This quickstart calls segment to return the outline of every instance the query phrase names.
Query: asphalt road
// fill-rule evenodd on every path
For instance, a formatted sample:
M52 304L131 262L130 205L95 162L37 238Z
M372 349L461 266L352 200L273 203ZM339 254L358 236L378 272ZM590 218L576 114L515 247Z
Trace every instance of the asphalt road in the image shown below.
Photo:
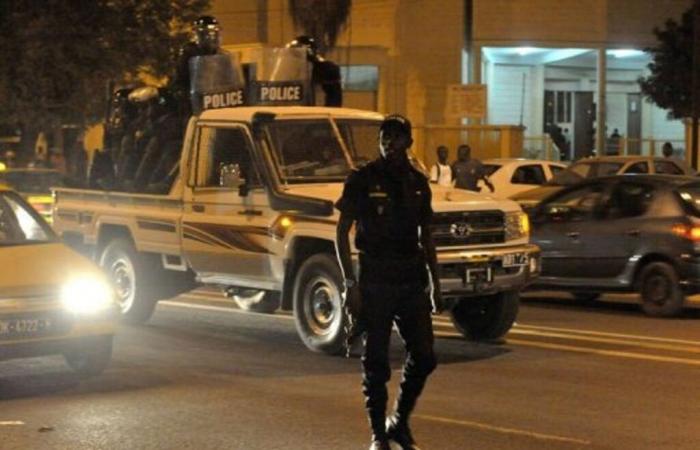
M360 391L359 360L329 357L309 352L297 338L292 318L287 314L259 315L242 313L218 296L197 292L160 304L154 317L145 327L122 326L117 337L113 365L100 377L81 381L74 376L58 357L0 363L0 449L367 449L368 433ZM468 343L457 336L446 317L435 318L439 367L430 381L413 420L414 432L423 449L697 449L700 441L700 309L690 309L684 317L668 321L643 317L630 298L613 297L593 306L577 306L564 294L535 295L523 303L518 323L502 345ZM401 347L397 337L394 348L391 391L394 395L400 377Z

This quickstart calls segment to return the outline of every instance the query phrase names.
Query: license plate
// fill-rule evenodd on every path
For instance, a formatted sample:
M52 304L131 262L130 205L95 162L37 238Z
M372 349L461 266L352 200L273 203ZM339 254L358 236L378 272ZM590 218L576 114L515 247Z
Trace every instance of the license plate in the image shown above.
M52 324L50 319L42 318L37 318L35 319L18 319L0 320L0 336L6 337L9 336L21 335L25 336L27 335L42 334L49 331L51 328Z
M467 285L478 283L492 283L492 271L490 267L480 267L478 268L470 268L466 269L465 280Z
M502 263L502 267L509 267L526 266L528 263L528 258L526 254L522 253L513 253L511 254L507 254L503 256Z

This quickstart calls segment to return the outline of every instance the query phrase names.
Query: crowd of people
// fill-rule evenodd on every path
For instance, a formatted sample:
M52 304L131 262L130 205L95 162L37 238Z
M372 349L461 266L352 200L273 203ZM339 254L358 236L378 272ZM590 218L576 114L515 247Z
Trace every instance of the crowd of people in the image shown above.
M492 193L495 189L488 179L483 165L479 159L471 157L471 150L470 146L466 144L461 144L457 150L457 160L450 164L448 161L449 152L447 146L441 145L437 148L437 162L431 167L430 174L430 182L447 187L453 186L460 189L475 191L480 192L479 181L483 181Z

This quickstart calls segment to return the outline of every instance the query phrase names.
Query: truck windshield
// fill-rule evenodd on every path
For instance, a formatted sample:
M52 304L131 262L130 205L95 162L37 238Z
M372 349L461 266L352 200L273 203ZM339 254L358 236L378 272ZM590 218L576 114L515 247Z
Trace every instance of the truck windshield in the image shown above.
M268 127L272 145L272 154L281 180L285 183L307 183L344 181L351 169L350 165L329 119L296 119L294 120L282 120L271 123Z

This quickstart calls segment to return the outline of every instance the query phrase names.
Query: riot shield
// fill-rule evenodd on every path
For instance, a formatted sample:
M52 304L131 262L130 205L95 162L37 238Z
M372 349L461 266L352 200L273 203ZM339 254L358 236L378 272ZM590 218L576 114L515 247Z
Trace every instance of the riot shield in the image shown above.
M262 105L313 105L313 90L311 86L311 64L308 60L306 49L302 48L261 48L255 50L255 63L251 65L249 89L249 96L251 104Z
M205 110L241 106L245 104L245 83L242 71L236 55L228 53L221 53L214 55L205 55L193 57L189 60L190 80L190 91L193 114L198 114Z

